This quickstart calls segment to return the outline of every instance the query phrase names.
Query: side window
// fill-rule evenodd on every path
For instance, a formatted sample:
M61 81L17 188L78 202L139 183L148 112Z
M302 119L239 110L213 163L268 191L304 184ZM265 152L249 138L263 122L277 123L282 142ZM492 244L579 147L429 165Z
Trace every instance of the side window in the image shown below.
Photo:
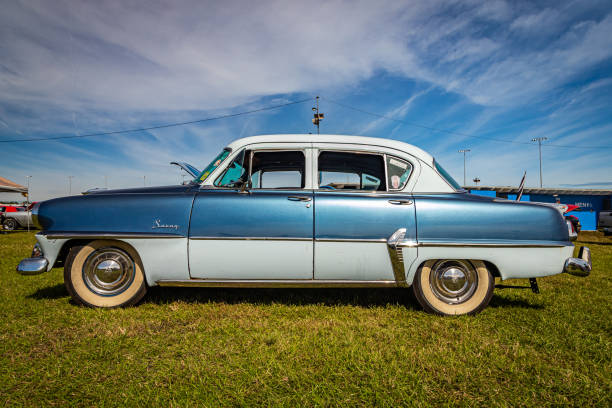
M397 158L392 156L387 156L387 166L388 180L389 190L399 190L403 189L407 182L409 178L412 171L412 165L408 162L402 159Z
M243 149L232 161L225 170L216 180L214 184L215 186L232 188L239 187L243 184L246 179L246 173L249 171L245 163L245 155L246 151Z
M323 151L319 154L318 163L318 168L319 188L333 190L353 190L386 191L385 170L385 163L382 155L376 154L368 154L330 151Z
M251 188L257 189L305 188L305 154L301 151L264 151L260 152L254 151L252 158L252 165Z

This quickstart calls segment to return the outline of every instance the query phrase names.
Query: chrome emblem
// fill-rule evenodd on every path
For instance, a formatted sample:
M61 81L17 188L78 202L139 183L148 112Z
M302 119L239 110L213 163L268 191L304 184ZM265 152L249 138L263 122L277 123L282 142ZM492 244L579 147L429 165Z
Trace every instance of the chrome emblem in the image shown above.
M178 225L164 224L161 223L160 219L155 219L154 222L154 226L153 224L152 229L173 229L178 230L179 226Z

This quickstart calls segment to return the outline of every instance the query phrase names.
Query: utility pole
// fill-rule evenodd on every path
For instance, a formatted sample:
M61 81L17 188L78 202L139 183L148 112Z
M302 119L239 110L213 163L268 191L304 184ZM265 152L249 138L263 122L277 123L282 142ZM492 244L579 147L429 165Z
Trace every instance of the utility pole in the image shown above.
M313 117L312 122L317 128L317 134L320 134L319 129L320 125L320 121L324 119L324 115L323 113L319 113L319 96L316 96L316 106L311 109L315 112L314 115L314 119Z
M143 186L147 187L146 186L146 175L144 175L143 178Z
M538 142L539 150L539 160L540 180L540 187L541 189L543 185L542 178L542 149L541 151L542 142L548 140L546 137L537 137L532 139L533 142Z
M29 175L27 177L26 175L27 183L27 202L29 205L30 201L30 180L32 177L33 176Z
M74 176L68 176L69 186L69 194L67 195L71 195L71 191L72 179Z
M460 153L463 153L464 159L464 180L463 185L465 188L466 184L466 153L471 152L471 150L469 149L462 149L457 151Z

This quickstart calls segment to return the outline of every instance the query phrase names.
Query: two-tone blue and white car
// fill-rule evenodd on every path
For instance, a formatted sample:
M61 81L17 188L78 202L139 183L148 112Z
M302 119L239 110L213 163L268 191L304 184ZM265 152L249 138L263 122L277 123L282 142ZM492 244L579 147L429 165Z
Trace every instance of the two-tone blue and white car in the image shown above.
M573 257L575 233L557 210L552 207L467 194L429 154L414 146L394 140L349 136L321 135L269 135L244 138L231 143L198 175L193 167L181 164L196 176L189 185L94 191L85 195L60 198L39 203L33 211L34 219L41 229L31 258L24 259L17 268L23 274L35 274L63 265L66 288L77 303L95 307L117 307L136 304L150 286L246 287L410 287L426 311L448 315L475 313L484 308L492 297L495 279L536 278L563 273L585 276L591 271L590 251L583 246L577 259Z

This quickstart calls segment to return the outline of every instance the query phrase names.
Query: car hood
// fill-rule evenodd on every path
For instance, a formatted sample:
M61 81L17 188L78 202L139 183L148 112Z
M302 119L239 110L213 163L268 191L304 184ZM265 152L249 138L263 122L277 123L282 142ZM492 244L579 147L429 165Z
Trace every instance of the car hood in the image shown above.
M199 188L199 185L191 184L186 185L174 185L168 186L146 187L119 189L95 189L82 193L85 195L108 195L131 194L159 194L178 193L187 192L193 189Z

